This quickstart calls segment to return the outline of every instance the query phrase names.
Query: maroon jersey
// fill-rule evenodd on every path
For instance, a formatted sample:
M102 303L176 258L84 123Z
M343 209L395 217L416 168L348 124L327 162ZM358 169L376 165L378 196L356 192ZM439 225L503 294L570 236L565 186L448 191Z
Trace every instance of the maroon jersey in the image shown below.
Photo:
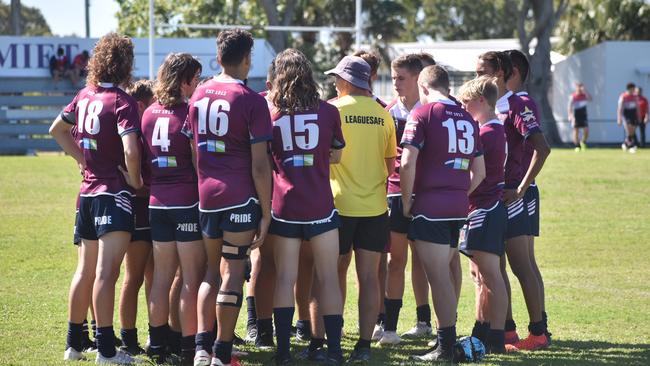
M329 179L330 149L342 149L344 145L340 116L337 108L321 100L318 109L303 112L293 115L273 114L273 130L272 153L274 164L274 183L272 203L272 213L275 220L295 223L311 223L331 217L335 209Z
M116 194L125 191L131 193L131 190L117 166L125 167L123 147L121 136L131 133L138 133L140 124L137 102L125 92L109 83L100 83L98 87L92 86L86 87L80 91L69 105L65 107L61 113L61 117L65 122L76 125L76 132L73 136L82 149L86 164L80 191L81 196L92 196L100 194Z
M472 193L469 197L469 212L479 208L484 209L489 209L501 200L503 194L504 178L504 166L506 159L506 139L504 126L501 121L494 119L480 126L480 139L484 154L484 159L486 171L486 177Z
M532 157L534 150L532 146L529 142L525 141L524 144L524 154L522 160L522 180L525 175L531 163ZM531 103L536 106L535 102L530 97L527 92L523 91L516 94L526 102ZM586 94L580 94L584 96L586 101ZM537 111L536 107L534 111ZM575 104L574 107L575 109Z
M208 212L222 211L247 204L251 200L258 200L251 172L252 167L251 144L272 140L272 125L266 99L247 87L241 80L227 79L219 79L215 77L198 87L189 102L189 112L183 131L194 139L197 157L200 210Z
M524 158L524 142L526 138L535 133L541 132L538 120L537 108L534 102L529 99L526 101L509 90L508 92L499 99L496 104L496 112L499 120L503 122L505 127L508 150L505 168L505 184L507 188L515 188L521 181L525 173L525 169L522 162Z
M482 155L482 149L478 125L466 111L459 107L451 99L444 98L413 110L407 122L401 144L415 145L420 151L418 156L414 188L415 200L411 212L415 218L420 217L431 220L445 220L466 219L469 205L467 192L470 185L470 166L474 157Z
M385 108L392 116L395 124L397 144L397 156L395 160L395 169L388 178L388 197L395 196L401 196L400 179L399 171L401 164L402 148L400 144L404 131L407 120L411 112L422 104L418 101L414 106L411 111L408 111L405 105L397 98L387 106Z
M198 199L197 176L193 166L190 139L182 130L188 113L188 105L183 103L167 108L155 101L144 112L142 118L142 134L145 144L144 154L151 174L149 206L155 208L183 208L196 205Z

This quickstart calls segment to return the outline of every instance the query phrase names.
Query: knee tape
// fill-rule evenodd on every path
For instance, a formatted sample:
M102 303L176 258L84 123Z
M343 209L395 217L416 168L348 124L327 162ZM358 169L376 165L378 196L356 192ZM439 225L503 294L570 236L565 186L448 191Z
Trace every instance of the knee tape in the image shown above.
M240 246L234 245L224 240L222 247L222 257L226 259L233 260L240 260L247 259L250 255L251 252L250 245Z
M243 298L242 294L234 291L223 291L219 290L216 303L222 306L228 306L240 308L242 306L242 302Z

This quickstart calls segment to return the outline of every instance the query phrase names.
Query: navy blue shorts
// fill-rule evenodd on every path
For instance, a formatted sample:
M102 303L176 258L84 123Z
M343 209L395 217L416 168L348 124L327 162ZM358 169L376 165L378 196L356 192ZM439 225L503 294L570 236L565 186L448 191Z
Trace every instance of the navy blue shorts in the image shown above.
M496 254L498 256L502 256L505 251L505 236L507 225L507 212L504 204L499 201L492 208L486 209L478 209L471 212L466 223L461 230L460 239L459 250L464 254L471 257L471 252L475 250Z
M78 234L76 228L76 223L78 222L79 218L79 211L77 210L75 214L75 225L73 228L73 244L77 246L79 246L81 243L81 239Z
M529 218L529 231L528 235L535 236L539 236L540 218L540 210L539 189L535 184L531 184L527 190L524 196L524 200L526 204L528 212Z
M314 237L340 227L340 219L337 212L335 210L329 218L309 223L294 223L285 221L281 221L273 217L269 228L269 233L275 235L288 238L299 238L307 241Z
M401 196L392 196L387 198L388 204L389 215L390 223L390 231L402 234L407 234L411 220L411 219L404 216L403 211L403 206Z
M389 241L389 220L387 212L377 216L365 217L358 217L340 216L341 225L339 231L339 255L347 255L352 249L362 249L380 253L385 252Z
M186 208L172 208L168 209L156 208L149 208L149 218L151 225L151 236L154 241L159 242L189 242L202 240L201 227L199 221L199 217L198 204L197 206Z
M149 197L134 197L132 201L134 210L135 222L135 226L134 231L132 235L132 241L144 241L151 242L151 233L149 219Z
M414 219L411 223L407 236L409 240L413 241L418 240L437 244L448 245L453 248L457 248L460 234L460 230L465 222L465 220L450 220L430 221L422 217Z
M506 239L509 239L524 235L529 235L530 231L530 225L528 212L526 208L526 204L523 198L522 198L506 206L508 218L506 235Z
M215 212L200 212L200 224L203 234L209 238L214 239L219 239L223 237L223 231L234 232L242 232L257 229L261 216L261 209L258 203L251 199L245 205L238 207Z
M96 196L88 197L81 196L79 206L79 215L76 224L76 235L80 238L88 240L96 240L107 233L117 231L124 231L132 233L134 228L134 217L132 211L132 198L128 193L114 195L110 194L101 194Z

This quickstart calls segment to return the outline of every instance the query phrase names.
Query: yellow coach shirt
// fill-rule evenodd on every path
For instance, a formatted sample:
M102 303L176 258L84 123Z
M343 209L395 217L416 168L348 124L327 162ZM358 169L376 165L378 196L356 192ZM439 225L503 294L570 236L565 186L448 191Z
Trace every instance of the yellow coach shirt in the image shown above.
M388 172L386 168L385 159L396 157L396 139L394 122L390 114L381 107L373 98L364 96L347 96L337 99L331 103L338 108L341 118L343 135L346 143L340 163L330 165L330 181L335 205L341 215L353 217L368 217L380 215L387 211L386 193Z

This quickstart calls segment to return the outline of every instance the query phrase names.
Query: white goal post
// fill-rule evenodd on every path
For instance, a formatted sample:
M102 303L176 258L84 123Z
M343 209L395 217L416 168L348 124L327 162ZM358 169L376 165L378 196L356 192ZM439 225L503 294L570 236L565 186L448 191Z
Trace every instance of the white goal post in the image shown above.
M267 25L259 28L270 31L307 32L320 32L324 31L331 32L355 32L355 48L359 49L361 44L362 26L361 27L362 5L362 0L355 0L355 27L316 26L291 26ZM154 43L155 35L154 0L149 0L149 77L152 81L155 77L154 62ZM250 25L232 25L188 24L181 23L179 24L172 24L165 23L157 25L164 28L180 28L203 29L214 29L219 30L239 28L249 30L254 28L258 28Z

